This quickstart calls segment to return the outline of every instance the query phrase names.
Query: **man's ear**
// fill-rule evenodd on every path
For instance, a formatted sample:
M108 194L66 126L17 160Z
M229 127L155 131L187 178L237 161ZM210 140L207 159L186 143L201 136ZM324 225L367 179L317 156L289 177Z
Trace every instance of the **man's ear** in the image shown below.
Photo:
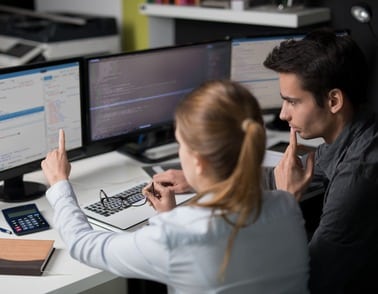
M340 111L344 105L344 100L345 98L343 93L340 89L336 88L331 90L330 90L328 94L328 107L331 113L335 114L336 113Z

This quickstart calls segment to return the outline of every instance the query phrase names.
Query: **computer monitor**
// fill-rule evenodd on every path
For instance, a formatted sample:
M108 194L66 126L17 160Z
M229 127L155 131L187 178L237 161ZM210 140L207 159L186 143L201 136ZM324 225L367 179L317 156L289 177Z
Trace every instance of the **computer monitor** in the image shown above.
M69 59L0 69L0 181L4 181L0 187L0 201L15 202L31 200L44 194L46 187L40 183L23 181L23 174L40 169L41 160L45 157L48 152L58 146L58 135L59 129L64 129L66 136L66 146L69 156L83 146L82 123L82 107L81 102L82 88L82 59Z
M88 58L86 63L88 67L88 98L89 140L92 144L100 142L119 142L124 143L134 137L148 144L139 143L127 144L126 152L145 162L158 161L164 158L154 160L142 156L145 149L151 147L174 140L173 133L169 135L160 134L164 139L159 138L142 140L146 134L152 134L172 127L175 108L179 101L187 94L206 80L219 79L230 79L230 73L231 42L227 40L219 40L192 44L151 49L105 56Z
M242 84L250 90L256 97L264 114L272 113L277 115L280 110L282 102L280 95L279 81L277 73L264 67L263 62L271 50L285 40L292 39L300 39L305 36L302 34L285 34L281 35L255 36L241 38L236 38L232 39L231 59L231 79ZM279 124L280 120L276 121L276 126L271 125L272 128L278 127L278 129L287 127Z

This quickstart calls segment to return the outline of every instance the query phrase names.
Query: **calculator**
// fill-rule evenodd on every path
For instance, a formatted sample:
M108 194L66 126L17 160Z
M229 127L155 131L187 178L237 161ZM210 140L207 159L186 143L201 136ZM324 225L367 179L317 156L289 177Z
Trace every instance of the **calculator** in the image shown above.
M10 226L13 232L17 235L23 235L27 234L41 231L49 229L50 227L48 223L43 216L35 204L29 204L3 209L2 211L6 220Z

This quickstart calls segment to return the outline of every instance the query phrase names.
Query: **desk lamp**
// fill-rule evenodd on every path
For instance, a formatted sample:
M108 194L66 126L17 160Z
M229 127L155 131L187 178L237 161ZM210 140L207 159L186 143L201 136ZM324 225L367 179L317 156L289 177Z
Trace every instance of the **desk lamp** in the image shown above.
M351 13L354 18L358 21L362 23L364 23L368 25L371 32L376 42L378 43L378 37L375 32L373 28L371 23L372 15L372 11L369 5L365 3L358 3L360 4L353 5L351 8Z
M369 23L371 19L372 15L370 7L365 3L359 3L361 4L357 4L351 7L351 13L354 18L358 21L362 23Z

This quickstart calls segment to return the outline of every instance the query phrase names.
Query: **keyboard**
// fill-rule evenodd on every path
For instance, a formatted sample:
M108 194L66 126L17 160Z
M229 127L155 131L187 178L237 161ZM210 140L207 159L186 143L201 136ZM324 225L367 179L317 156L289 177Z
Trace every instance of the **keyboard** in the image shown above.
M84 207L84 208L92 212L103 216L108 217L112 215L130 207L134 204L140 201L145 199L145 197L142 193L142 189L148 184L145 182L134 186L128 189L114 195L108 197L111 203L110 205L111 209L105 208L101 202L102 201L98 201L94 203ZM115 197L128 197L126 201Z
M96 202L90 202L83 205L83 211L88 218L89 222L97 226L102 227L108 230L133 230L148 222L148 219L156 215L157 213L152 206L147 203L143 205L139 206L139 202L135 205L125 205L125 207L120 207L120 209L113 210L105 209L100 200ZM132 183L131 185L124 189L117 191L116 195L110 195L108 197L120 195L124 196L127 195L132 195L129 200L137 202L140 201L140 198L145 199L141 192L142 190L151 179L149 176L147 179L142 179ZM177 205L184 203L195 195L192 193L186 194L176 195L176 201ZM116 203L115 206L119 207Z

